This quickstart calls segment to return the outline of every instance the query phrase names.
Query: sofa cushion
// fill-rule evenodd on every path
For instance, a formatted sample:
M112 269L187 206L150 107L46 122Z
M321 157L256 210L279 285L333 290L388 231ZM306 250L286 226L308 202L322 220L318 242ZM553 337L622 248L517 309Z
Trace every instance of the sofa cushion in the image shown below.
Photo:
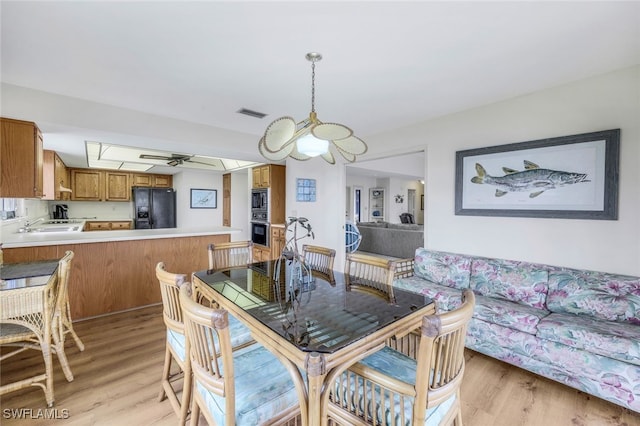
M545 304L548 288L548 271L541 265L537 265L525 262L497 259L475 258L471 266L470 287L478 294L507 300L541 309L547 309Z
M449 287L459 289L464 289L469 287L469 281L471 266L471 258L457 254L433 251L421 247L415 250L414 265L414 272L415 276L423 278L429 281Z
M462 303L461 298L462 294L461 290L452 288L437 284L414 275L411 277L395 279L392 286L416 293L425 295L435 301L437 313L445 312L458 308Z
M553 313L542 320L538 326L538 337L563 344L625 362L630 362L636 365L640 365L640 327L633 324L624 324L600 320L592 317L580 316L571 314Z
M517 303L480 295L476 297L476 303L473 317L485 321L534 335L536 334L537 327L541 319L549 315L548 311Z
M551 270L549 278L549 293L547 303L549 310L553 312L585 315L610 321L627 322L640 325L640 278L600 272L577 270L565 268L558 270Z

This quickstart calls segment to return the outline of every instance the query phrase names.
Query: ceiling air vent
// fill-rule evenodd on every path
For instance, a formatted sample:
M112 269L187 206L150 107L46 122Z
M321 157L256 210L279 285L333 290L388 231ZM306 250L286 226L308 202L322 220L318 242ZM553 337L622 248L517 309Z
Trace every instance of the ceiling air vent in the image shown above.
M259 112L244 108L242 108L236 112L238 112L238 113L253 117L263 119L267 114Z

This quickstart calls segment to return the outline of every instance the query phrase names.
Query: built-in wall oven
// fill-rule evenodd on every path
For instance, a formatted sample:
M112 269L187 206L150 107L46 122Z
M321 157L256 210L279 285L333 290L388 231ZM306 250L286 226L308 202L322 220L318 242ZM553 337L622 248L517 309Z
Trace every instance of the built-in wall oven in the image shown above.
M251 239L254 245L255 244L269 247L269 223L265 222L261 222L251 221Z

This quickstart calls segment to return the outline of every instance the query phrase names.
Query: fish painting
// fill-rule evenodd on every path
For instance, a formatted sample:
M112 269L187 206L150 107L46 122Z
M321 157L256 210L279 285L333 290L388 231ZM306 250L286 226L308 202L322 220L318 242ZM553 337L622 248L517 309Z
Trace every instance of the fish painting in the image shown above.
M482 164L476 163L475 168L478 175L471 179L471 182L478 184L487 184L497 186L495 197L501 197L510 192L530 192L529 198L534 198L546 191L568 185L584 182L591 182L585 178L589 175L582 173L559 171L540 168L537 164L524 160L525 171L519 171L504 167L503 166L504 176L492 176L487 174Z

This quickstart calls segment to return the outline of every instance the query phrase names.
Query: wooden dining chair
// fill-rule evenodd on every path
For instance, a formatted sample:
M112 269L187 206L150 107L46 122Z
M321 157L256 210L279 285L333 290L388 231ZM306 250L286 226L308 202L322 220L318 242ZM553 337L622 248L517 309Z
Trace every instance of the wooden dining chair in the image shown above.
M191 376L185 350L185 338L183 317L179 299L179 289L183 286L190 287L190 283L186 281L186 275L173 273L166 271L164 263L158 262L155 271L159 283L163 306L163 318L166 328L165 356L161 382L162 387L158 397L159 402L168 398L176 414L179 418L180 425L184 425L188 414L191 388ZM179 391L176 382L183 379L182 396L178 398ZM179 370L172 372L172 362L177 364Z
M65 337L68 333L72 336L79 350L84 351L84 345L74 330L71 318L70 305L68 294L68 286L72 263L74 255L73 251L67 251L59 263L58 275L60 280L60 287L59 304L56 311L56 316L59 328L59 338L64 346Z
M340 424L359 425L447 425L451 424L462 425L460 397L460 388L465 370L464 350L467 325L472 316L475 303L474 293L468 289L462 293L463 303L459 308L453 311L423 317L417 361L386 346L352 366L335 380L329 397L328 414L331 419Z
M355 253L347 253L345 265L345 283L347 291L357 291L364 292L378 296L387 300L391 303L395 300L393 293L393 282L395 270L395 263L391 260L379 257Z
M256 343L234 351L232 347L233 331L230 326L230 316L227 310L208 308L195 301L187 288L181 288L180 293L180 301L184 316L187 347L193 376L193 389L190 425L197 425L201 412L210 425L233 425L282 424L294 419L300 415L298 395L291 377L284 365L270 352L260 344Z
M54 402L52 355L52 330L59 292L59 276L55 274L50 277L45 285L3 290L0 296L0 346L12 348L0 354L0 362L29 349L34 349L42 352L45 367L43 373L39 369L35 372L32 366L28 370L27 377L6 383L0 387L0 396L10 392L33 386L37 386L43 389L48 407L52 407ZM5 378L8 372L3 372Z
M253 243L250 241L238 241L236 242L231 242L211 244L208 245L208 249L209 269L217 269L244 266L253 262Z
M316 271L328 274L333 271L334 262L336 250L319 246L305 244L302 248L302 255L305 263L309 266L312 271Z

